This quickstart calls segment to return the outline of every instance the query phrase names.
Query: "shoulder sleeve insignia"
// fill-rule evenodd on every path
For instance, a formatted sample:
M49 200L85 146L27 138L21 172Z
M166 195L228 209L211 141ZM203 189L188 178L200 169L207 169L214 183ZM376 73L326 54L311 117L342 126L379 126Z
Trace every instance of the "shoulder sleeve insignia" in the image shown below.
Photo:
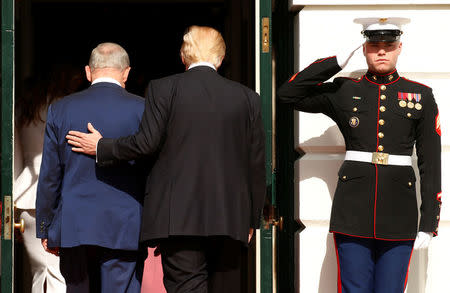
M438 135L441 136L441 127L440 120L439 111L437 115L436 114L435 123L435 128Z

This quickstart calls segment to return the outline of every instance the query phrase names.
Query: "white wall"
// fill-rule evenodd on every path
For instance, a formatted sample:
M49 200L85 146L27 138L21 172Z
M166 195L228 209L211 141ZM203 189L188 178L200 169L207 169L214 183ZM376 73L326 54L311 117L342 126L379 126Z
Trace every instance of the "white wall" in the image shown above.
M450 1L417 1L413 0L379 1L378 3L396 3L396 5L373 5L373 1L342 0L326 1L310 1L292 0L292 9L305 5L298 15L294 25L297 71L302 69L318 58L335 55L341 52L348 52L363 42L360 26L353 23L353 19L359 17L384 17L395 16L411 18L411 23L404 26L403 49L397 68L401 75L432 87L440 110L443 148L442 162L443 170L442 176L443 180L442 188L443 200L439 236L433 240L428 250L414 252L410 271L407 293L441 293L450 292L447 282L450 259L450 211L446 197L450 189L450 182L445 178L450 178L450 118L450 76L450 59L447 55L450 49ZM336 260L333 239L328 232L329 218L334 189L336 185L338 168L342 162L345 149L344 141L337 127L332 120L321 114L297 113L296 140L306 154L296 165L296 178L298 185L298 217L308 227L298 236L298 293L325 293L336 292ZM367 67L362 52L357 52L346 68L338 75L359 76L365 73Z

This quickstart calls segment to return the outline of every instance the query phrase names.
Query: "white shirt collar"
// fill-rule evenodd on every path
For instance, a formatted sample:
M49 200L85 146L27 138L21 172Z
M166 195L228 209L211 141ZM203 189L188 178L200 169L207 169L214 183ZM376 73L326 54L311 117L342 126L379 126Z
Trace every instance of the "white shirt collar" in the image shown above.
M116 84L120 86L121 86L120 82L119 82L116 80L112 78L108 77L102 77L95 79L91 84L93 85L94 84L102 82L107 82Z
M201 61L201 62L194 63L189 66L188 70L189 70L195 67L202 66L207 66L215 70L216 70L215 66L212 64L208 62Z

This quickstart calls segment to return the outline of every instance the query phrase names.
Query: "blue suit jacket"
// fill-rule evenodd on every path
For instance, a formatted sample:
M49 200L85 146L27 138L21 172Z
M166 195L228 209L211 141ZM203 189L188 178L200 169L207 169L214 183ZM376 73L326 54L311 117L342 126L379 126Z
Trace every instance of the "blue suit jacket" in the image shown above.
M130 161L110 168L96 168L95 157L72 152L65 138L69 130L87 131L87 123L91 122L105 137L119 137L133 134L138 130L144 107L144 102L142 98L129 93L121 87L112 83L102 82L90 86L88 89L68 96L50 105L48 111L41 168L39 178L36 205L37 238L48 238L49 247L72 247L82 245L95 245L115 249L134 250L138 249L141 218L142 202L145 184L145 174L139 164Z

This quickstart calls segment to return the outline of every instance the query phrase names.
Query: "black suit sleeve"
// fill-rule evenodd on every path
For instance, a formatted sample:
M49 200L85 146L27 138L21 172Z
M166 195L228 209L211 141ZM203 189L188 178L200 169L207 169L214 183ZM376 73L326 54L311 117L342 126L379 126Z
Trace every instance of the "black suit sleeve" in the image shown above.
M337 62L336 57L320 58L307 67L293 76L278 89L277 94L281 102L292 104L296 110L313 113L323 113L333 118L333 108L328 96L337 90L337 84L329 82L324 82L340 71L341 69Z
M250 155L250 167L252 212L250 222L251 228L259 228L265 198L266 186L265 155L265 137L261 111L261 98L254 92L253 102L254 101L253 108L251 130L251 139L249 151Z
M138 132L132 135L115 139L107 138L103 138L99 141L97 149L97 161L100 166L105 166L110 165L118 161L126 161L146 157L157 151L165 135L168 118L170 114L170 107L173 88L170 80L165 84L159 84L156 82L150 81L147 92L146 99L145 108Z
M425 232L432 232L437 235L441 202L440 193L441 195L441 135L439 114L438 109L430 88L430 93L423 98L423 114L417 125L416 130L417 135L416 142L416 151L418 159L418 166L420 174L420 179L421 197L422 201L420 209L421 214L419 230Z

